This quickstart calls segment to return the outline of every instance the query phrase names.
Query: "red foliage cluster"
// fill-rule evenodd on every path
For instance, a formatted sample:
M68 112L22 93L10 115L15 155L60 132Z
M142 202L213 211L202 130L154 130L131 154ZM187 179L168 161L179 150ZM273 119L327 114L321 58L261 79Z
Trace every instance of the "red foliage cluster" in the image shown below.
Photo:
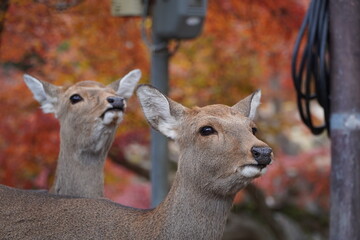
M293 156L282 154L278 152L275 163L271 166L265 176L257 180L256 183L270 196L280 205L292 203L305 208L311 211L315 208L329 209L329 194L330 188L329 184L330 164L329 147L321 147L316 149Z

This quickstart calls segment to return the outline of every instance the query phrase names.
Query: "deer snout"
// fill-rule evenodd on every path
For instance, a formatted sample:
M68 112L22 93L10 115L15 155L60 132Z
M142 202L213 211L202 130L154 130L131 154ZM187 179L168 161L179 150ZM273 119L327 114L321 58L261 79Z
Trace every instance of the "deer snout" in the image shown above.
M112 106L115 109L123 110L125 105L124 98L119 97L115 96L110 96L112 97L108 97L107 100Z
M264 167L269 164L270 164L271 160L272 150L270 147L259 147L256 146L252 147L251 151L254 158L256 160L259 165L264 165Z

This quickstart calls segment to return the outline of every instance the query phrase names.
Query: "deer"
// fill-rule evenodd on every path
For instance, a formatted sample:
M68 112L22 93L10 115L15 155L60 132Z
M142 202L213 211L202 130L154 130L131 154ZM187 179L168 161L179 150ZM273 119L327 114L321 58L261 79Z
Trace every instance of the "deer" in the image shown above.
M55 195L47 193L35 193L0 185L0 239L142 239L221 239L227 218L231 208L235 194L256 178L264 174L273 160L272 148L255 136L257 129L253 120L260 102L261 92L257 91L232 106L218 104L188 108L167 97L155 88L146 84L137 86L136 94L148 123L154 128L177 143L180 150L177 170L173 183L167 196L157 207L150 209L138 209L124 206L107 199L83 198Z
M101 198L104 194L104 174L103 172L104 164L108 151L113 142L116 131L124 116L124 112L126 108L126 102L132 95L141 76L141 71L137 69L130 72L122 78L106 86L101 83L94 81L80 81L73 85L67 87L54 85L48 82L42 81L26 74L24 76L24 81L33 94L35 99L39 102L44 113L53 113L60 123L60 148L57 163L54 181L49 192L55 194L83 197Z

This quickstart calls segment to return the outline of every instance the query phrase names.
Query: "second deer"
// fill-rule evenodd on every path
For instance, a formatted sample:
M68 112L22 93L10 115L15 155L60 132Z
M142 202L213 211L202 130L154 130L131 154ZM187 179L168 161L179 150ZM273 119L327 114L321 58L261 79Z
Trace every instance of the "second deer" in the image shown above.
M24 81L32 92L36 100L40 102L45 113L54 113L56 118L60 120L60 150L57 162L55 180L49 192L56 194L84 197L102 197L104 181L103 172L104 162L108 151L113 141L115 133L120 123L123 119L127 99L131 97L136 86L141 76L140 70L133 70L121 79L114 82L107 86L95 81L85 81L79 82L69 87L56 86L47 82L41 81L28 75L24 75Z
M157 208L144 210L126 207L104 199L69 198L42 193L32 193L0 185L0 239L132 239L144 240L149 239L204 239L208 240L221 239L224 229L227 217L230 211L235 194L255 178L263 174L272 160L272 150L255 136L256 128L253 119L260 100L260 92L255 93L231 107L219 104L189 109L169 99L153 87L146 85L141 85L136 91L146 117L151 126L177 142L180 149L180 153L177 173L171 189L165 200Z

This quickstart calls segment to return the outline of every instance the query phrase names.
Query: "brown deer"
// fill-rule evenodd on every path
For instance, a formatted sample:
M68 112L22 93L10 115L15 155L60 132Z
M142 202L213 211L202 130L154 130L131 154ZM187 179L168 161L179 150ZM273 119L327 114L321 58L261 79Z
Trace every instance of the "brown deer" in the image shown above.
M180 148L180 153L177 173L171 189L165 200L157 207L153 209L141 210L123 206L105 199L74 198L42 193L33 193L0 185L0 239L142 239L221 239L225 225L235 194L245 186L253 179L263 174L272 160L272 150L263 142L257 139L255 135L256 129L253 119L260 100L260 91L256 92L231 107L224 105L212 105L190 109L169 99L154 88L148 85L141 85L136 91L146 117L151 126L177 142Z
M104 162L108 151L112 143L117 129L123 118L124 111L126 107L126 100L131 97L136 86L141 76L140 70L133 70L124 77L106 86L100 83L92 81L82 81L68 87L58 86L37 79L28 75L24 75L24 81L32 92L36 100L40 102L45 113L54 113L56 118L60 120L60 150L57 162L55 180L49 192L56 194L95 198L103 196L103 189L104 181L103 172Z

